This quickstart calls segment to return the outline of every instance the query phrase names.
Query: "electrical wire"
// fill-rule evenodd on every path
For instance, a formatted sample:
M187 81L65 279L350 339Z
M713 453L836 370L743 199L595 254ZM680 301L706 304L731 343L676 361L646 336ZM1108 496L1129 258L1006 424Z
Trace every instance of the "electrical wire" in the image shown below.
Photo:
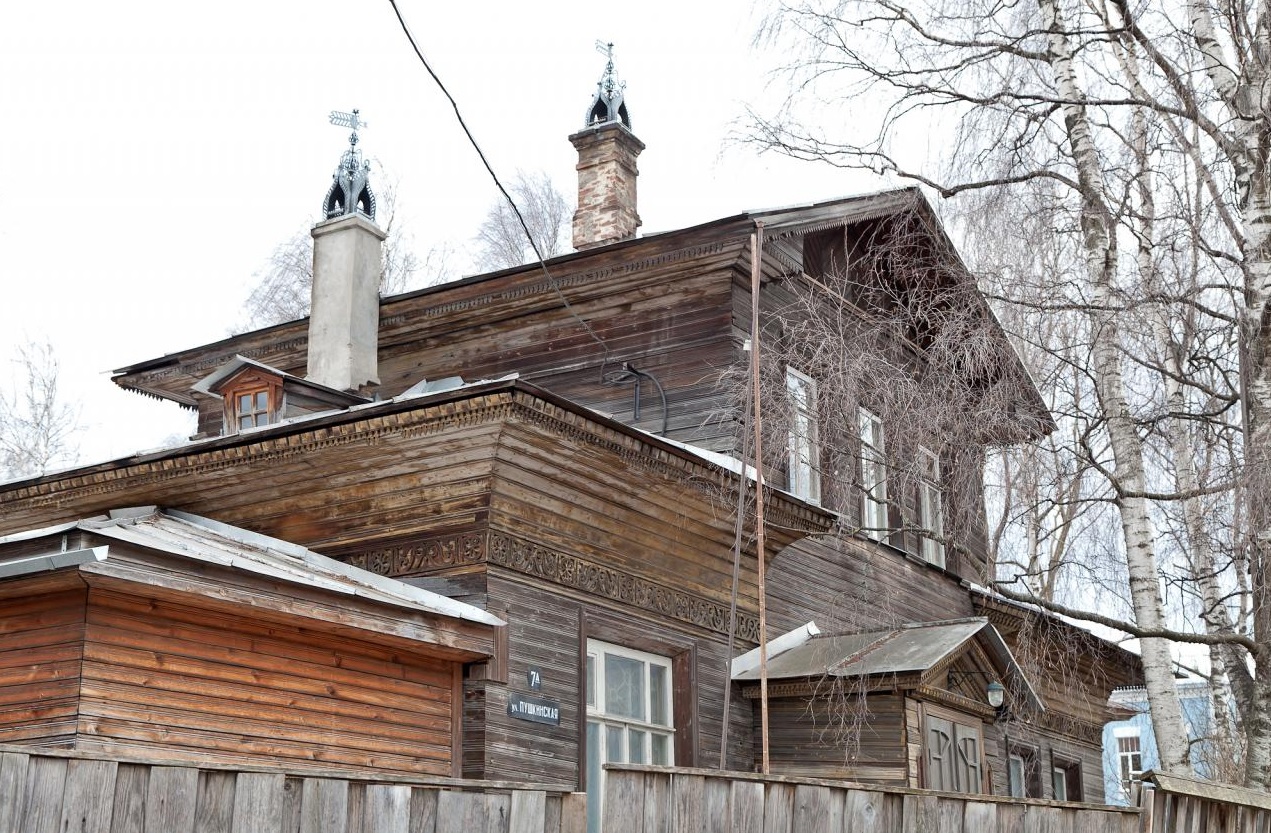
M609 350L607 344L577 312L569 302L546 265L543 255L520 210L500 180L463 118L456 101L426 59L411 32L395 0L389 0L405 36L423 66L450 103L461 128L500 192L510 206L534 252L541 270L564 307L570 314L601 348L604 354L602 369L609 358Z

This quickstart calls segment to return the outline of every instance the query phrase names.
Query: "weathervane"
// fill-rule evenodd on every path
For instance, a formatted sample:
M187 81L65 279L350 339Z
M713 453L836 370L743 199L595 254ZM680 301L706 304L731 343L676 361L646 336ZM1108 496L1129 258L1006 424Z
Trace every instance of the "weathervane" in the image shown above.
M353 109L352 112L330 111L329 122L333 125L352 129L349 139L350 147L343 155L333 175L333 181L324 201L324 216L329 219L347 214L362 213L373 220L375 215L375 200L368 183L370 163L364 160L357 146L359 139L358 130L370 125L360 117L359 109Z
M601 40L596 40L595 45L597 51L606 56L607 62L601 78L597 83L597 92L589 109L586 124L595 125L617 120L629 129L630 121L623 99L626 84L617 78L613 60L614 43Z

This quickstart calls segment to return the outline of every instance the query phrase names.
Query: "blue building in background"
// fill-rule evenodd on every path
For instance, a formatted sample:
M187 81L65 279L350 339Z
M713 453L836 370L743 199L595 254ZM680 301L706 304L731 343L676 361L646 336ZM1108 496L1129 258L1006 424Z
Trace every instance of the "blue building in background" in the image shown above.
M1145 771L1158 768L1159 758L1149 712L1146 689L1142 687L1115 689L1111 698L1112 703L1134 713L1132 717L1106 724L1103 731L1104 773L1106 802L1110 804L1128 805L1131 786ZM1189 737L1193 742L1190 751L1194 771L1198 777L1211 778L1206 758L1206 743L1201 739L1209 737L1212 723L1212 705L1208 683L1202 680L1182 682L1178 685L1179 698Z

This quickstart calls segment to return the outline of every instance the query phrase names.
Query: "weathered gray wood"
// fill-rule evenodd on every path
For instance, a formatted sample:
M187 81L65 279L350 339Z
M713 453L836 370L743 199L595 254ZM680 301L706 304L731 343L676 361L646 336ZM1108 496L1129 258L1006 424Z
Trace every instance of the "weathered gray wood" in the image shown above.
M390 785L368 784L366 788L362 811L362 830L368 833L409 833L411 802L411 787L404 785Z
M486 833L507 833L510 814L510 796L506 793L485 793L486 809Z
M937 814L937 830L941 833L962 833L965 829L964 825L963 800L955 798L942 796L938 799Z
M978 830L997 831L997 805L991 803L970 801L965 804L964 809L963 821L964 831L974 831Z
M303 778L288 776L284 784L283 807L283 833L299 833L301 821L301 812L303 800Z
M145 833L145 812L151 767L146 765L121 763L117 769L115 781L114 809L111 822L111 833ZM0 832L9 829L0 821ZM4 792L0 786L0 796Z
M883 794L871 791L853 789L847 791L845 813L848 823L848 829L856 833L891 833L883 826L886 822L883 811Z
M644 773L644 804L643 833L672 833L671 775L666 773Z
M797 833L832 833L830 810L831 791L829 787L800 784L795 787L793 829Z
M284 801L285 775L278 773L239 773L236 779L232 826L232 833L276 833L282 829L284 814Z
M731 816L730 821L732 830L736 833L762 833L764 814L764 786L762 782L746 781L732 781L730 804Z
M231 833L233 813L236 773L219 771L205 771L199 773L198 784L198 795L193 828L194 833Z
M764 833L790 833L792 828L794 809L794 798L795 790L794 785L783 783L768 783L764 811Z
M541 833L545 830L547 797L545 791L525 791L519 790L513 792L511 796L511 811L508 829L509 833Z
M348 782L334 779L307 778L303 781L299 833L343 833L347 830Z
M708 833L730 833L732 829L729 811L730 789L729 779L723 778L706 778L704 785L704 812L702 829Z
M483 795L465 793L449 790L441 790L438 795L436 833L477 833L486 829L486 803Z
M586 792L576 792L561 795L561 809L559 833L586 833L587 824L586 819Z
M24 814L27 791L27 774L30 757L24 753L0 753L0 831L13 831L20 830L19 821Z
M55 758L33 757L29 762L27 770L26 802L23 812L23 822L16 828L21 833L57 833L61 816L62 797L65 789L68 760Z
M904 796L902 806L903 823L900 829L901 833L938 833L939 825L939 811L938 800L935 795L910 794Z
M700 775L675 775L671 783L673 823L673 831L701 831L703 827L705 777Z
M432 789L417 788L412 790L410 804L410 818L409 827L410 833L435 833L437 825L438 790Z
M114 804L115 780L118 764L113 761L91 760L73 760L68 763L63 800L60 830L78 833L109 833Z
M606 833L640 833L646 812L645 791L645 774L636 772L611 772L606 774L604 790L604 803L602 809L603 822L602 827Z
M144 830L148 833L165 833L169 831L190 831L194 829L199 771L195 768L181 767L155 766L151 770L147 786Z

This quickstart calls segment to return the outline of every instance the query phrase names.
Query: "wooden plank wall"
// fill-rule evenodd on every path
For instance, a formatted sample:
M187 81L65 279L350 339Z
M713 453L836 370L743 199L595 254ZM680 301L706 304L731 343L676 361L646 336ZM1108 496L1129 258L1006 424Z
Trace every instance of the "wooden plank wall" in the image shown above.
M785 775L821 778L839 778L907 786L908 778L905 716L903 698L894 694L871 694L867 701L851 688L852 680L825 680L816 697L769 697L770 763L772 771ZM757 724L754 731L758 737L760 730Z
M0 830L31 833L299 833L585 833L585 795L524 784L465 782L456 779L433 783L403 779L382 782L345 775L300 775L283 771L258 771L172 766L150 761L129 761L82 755L32 752L14 747L0 747Z
M333 637L292 626L263 622L164 601L138 598L95 589L90 593L85 640L77 747L174 759L309 766L319 765L409 773L452 775L452 703L456 664L354 639Z
M52 593L36 593L29 597L6 594L0 601L4 614L0 619L0 743L21 743L35 745L67 745L74 740L79 704L80 669L83 657L83 639L87 589L81 588Z
M835 781L772 777L694 769L611 766L606 781L603 830L607 833L865 833L1014 833L1027 831L1078 831L1082 833L1140 833L1141 812L1136 809L943 793L921 790L866 786ZM1153 828L1145 833L1216 833L1227 828Z

